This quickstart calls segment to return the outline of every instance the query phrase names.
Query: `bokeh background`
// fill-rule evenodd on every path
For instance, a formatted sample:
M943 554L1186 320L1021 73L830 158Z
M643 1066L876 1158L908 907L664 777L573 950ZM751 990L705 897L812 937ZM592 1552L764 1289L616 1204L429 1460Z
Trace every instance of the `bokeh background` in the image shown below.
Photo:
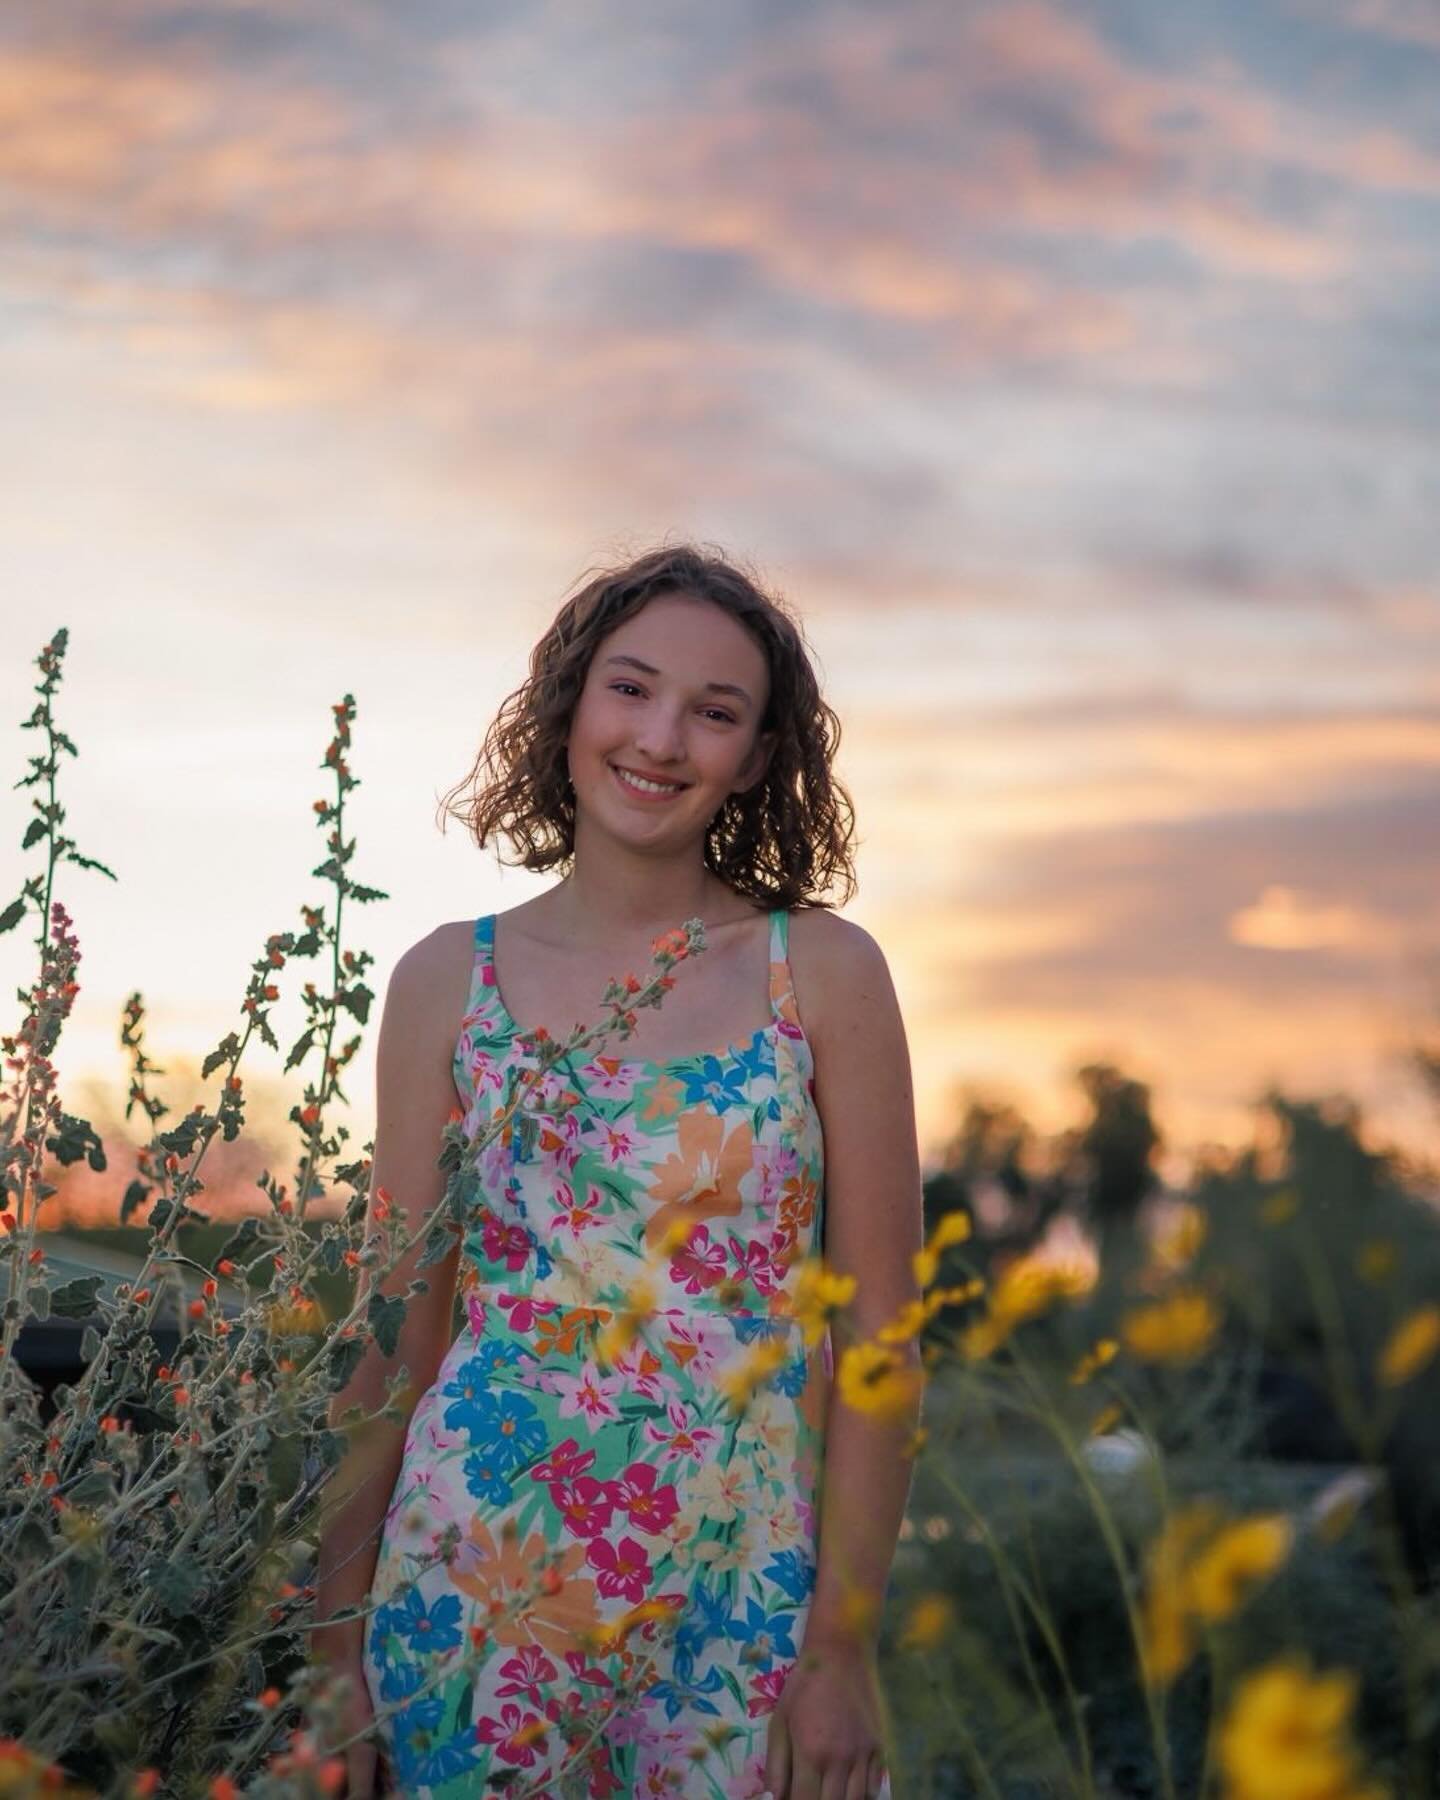
M1076 1067L1106 1057L1150 1087L1172 1171L1201 1146L1248 1137L1262 1088L1353 1096L1372 1139L1429 1152L1436 1116L1409 1053L1437 1016L1440 852L1440 17L1429 0L1228 0L1202 9L1135 0L623 5L110 0L7 10L0 20L1 729L11 735L0 818L8 896L22 878L34 657L62 623L72 635L58 711L81 752L62 777L68 831L121 880L67 870L58 891L78 920L84 985L57 1058L75 1107L100 1124L123 1103L122 1002L137 987L149 1004L149 1056L181 1076L233 1027L251 959L324 893L313 813L333 701L356 695L353 874L392 897L351 914L347 942L374 952L377 995L400 951L438 922L516 904L550 880L503 868L435 814L561 599L590 568L686 536L741 556L798 607L844 733L838 769L858 802L860 892L847 909L887 953L910 1031L922 1149L933 1159L970 1092L1006 1098L1045 1130L1074 1119ZM373 1129L374 1022L348 1081L357 1144ZM29 928L0 940L7 993L34 971ZM258 1058L246 1081L293 1102L299 1079Z

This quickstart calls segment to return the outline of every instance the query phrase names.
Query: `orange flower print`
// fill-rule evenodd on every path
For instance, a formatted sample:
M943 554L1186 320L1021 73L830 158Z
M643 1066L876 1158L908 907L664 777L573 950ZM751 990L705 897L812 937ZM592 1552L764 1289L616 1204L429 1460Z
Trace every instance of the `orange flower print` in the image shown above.
M491 1635L500 1644L520 1646L535 1643L558 1655L578 1646L583 1634L593 1630L600 1617L595 1583L578 1573L586 1563L586 1543L577 1542L561 1548L552 1576L534 1597L522 1603L517 1616L491 1625ZM536 1572L555 1552L542 1533L534 1533L521 1545L518 1534L497 1543L481 1516L470 1521L469 1535L461 1541L447 1572L454 1587L491 1609L495 1601L504 1610L536 1584Z
M724 1116L696 1106L680 1116L674 1132L679 1148L650 1170L649 1198L660 1203L646 1222L644 1235L647 1251L656 1252L671 1227L682 1218L691 1224L719 1216L737 1216L741 1211L740 1181L751 1170L753 1159L753 1128L747 1119L728 1130Z

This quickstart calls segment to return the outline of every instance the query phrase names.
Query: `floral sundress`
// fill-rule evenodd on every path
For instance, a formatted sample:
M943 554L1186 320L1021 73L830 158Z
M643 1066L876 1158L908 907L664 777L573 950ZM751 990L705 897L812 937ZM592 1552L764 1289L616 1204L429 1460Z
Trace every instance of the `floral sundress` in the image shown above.
M365 1668L393 1781L408 1796L512 1795L515 1799L761 1795L769 1718L800 1649L815 1579L825 1411L834 1369L828 1335L812 1343L786 1309L804 1259L822 1247L824 1155L811 1048L799 1021L788 957L788 911L769 914L771 1020L746 1043L659 1063L627 1057L618 1038L550 1069L524 1104L537 1129L517 1131L515 1116L480 1158L480 1195L463 1242L461 1283L469 1321L414 1410L380 1545L364 1642ZM495 985L492 914L475 921L472 987L453 1066L468 1137L507 1101L512 1073L536 1066ZM729 1400L724 1381L773 1338L773 1364L741 1411ZM654 1314L626 1348L605 1333L640 1281Z

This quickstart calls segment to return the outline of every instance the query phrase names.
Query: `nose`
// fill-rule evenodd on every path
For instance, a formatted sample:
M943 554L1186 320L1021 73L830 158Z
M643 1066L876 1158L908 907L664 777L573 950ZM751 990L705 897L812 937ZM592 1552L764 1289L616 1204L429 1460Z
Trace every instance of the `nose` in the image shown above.
M678 718L664 707L651 707L635 731L636 751L649 762L657 764L680 760L685 753Z

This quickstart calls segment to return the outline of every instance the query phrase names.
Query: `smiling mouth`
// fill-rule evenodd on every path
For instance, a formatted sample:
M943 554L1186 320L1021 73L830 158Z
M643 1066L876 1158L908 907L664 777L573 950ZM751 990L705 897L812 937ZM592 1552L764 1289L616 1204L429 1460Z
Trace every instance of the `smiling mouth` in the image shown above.
M691 784L685 783L652 783L652 778L637 775L619 765L610 765L622 786L628 791L649 798L663 798L684 791Z

